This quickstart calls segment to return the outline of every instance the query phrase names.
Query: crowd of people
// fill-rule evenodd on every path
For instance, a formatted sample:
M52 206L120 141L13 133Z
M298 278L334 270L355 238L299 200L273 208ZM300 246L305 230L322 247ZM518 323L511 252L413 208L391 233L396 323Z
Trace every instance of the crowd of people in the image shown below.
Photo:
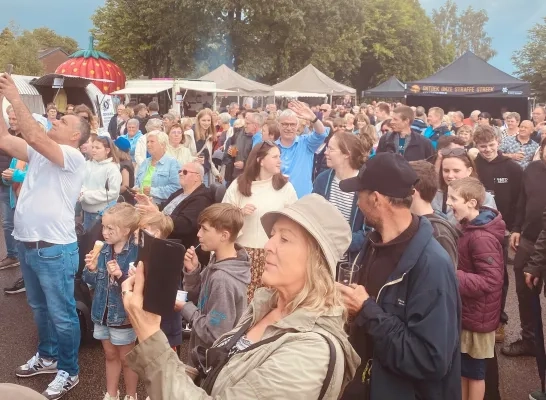
M204 108L195 119L181 118L174 109L161 117L158 104L120 104L106 131L98 130L91 110L82 104L60 118L52 106L44 116L32 115L24 105L10 76L0 75L0 98L8 99L8 128L0 122L1 213L7 252L0 269L20 266L22 277L6 294L25 292L40 336L36 354L15 370L18 377L56 374L40 398L59 399L79 383L80 328L74 296L74 282L80 268L79 238L97 234L99 248L85 251L82 279L93 293L91 312L94 338L102 343L105 361L105 400L120 399L120 377L123 372L124 400L136 400L138 379L143 380L150 400L184 398L271 399L500 399L495 342L504 342L505 304L509 280L515 283L521 322L521 339L501 347L505 356L532 356L536 354L533 303L546 266L546 194L539 183L546 175L546 113L543 105L535 108L529 121L507 111L498 122L487 112L473 111L467 119L462 112L385 103L314 105L292 100L283 111L271 103L263 110L231 104L221 113ZM142 262L137 263L139 229L159 238L179 242L186 249L177 286L185 296L174 299L171 312L161 317L142 308L146 278ZM183 330L191 330L187 357L180 358ZM535 392L529 398L545 400L546 394ZM507 265L514 262L514 278L509 277Z

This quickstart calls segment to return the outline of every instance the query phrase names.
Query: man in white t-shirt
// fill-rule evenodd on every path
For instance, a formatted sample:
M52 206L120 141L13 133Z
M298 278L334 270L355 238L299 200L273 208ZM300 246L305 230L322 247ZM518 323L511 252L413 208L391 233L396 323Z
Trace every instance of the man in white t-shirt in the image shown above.
M80 337L80 331L74 296L74 280L79 260L77 240L75 229L75 207L83 181L85 159L78 149L89 137L90 127L87 121L75 115L67 115L54 122L51 130L46 134L24 105L11 77L3 73L0 77L0 104L4 96L13 106L24 140L10 135L4 125L0 123L0 148L13 157L28 162L28 170L16 206L13 237L18 241L18 251L29 304L32 309L39 336L38 353L16 370L17 377L27 377L48 373L57 374L43 394L49 400L59 399L79 382L78 352Z

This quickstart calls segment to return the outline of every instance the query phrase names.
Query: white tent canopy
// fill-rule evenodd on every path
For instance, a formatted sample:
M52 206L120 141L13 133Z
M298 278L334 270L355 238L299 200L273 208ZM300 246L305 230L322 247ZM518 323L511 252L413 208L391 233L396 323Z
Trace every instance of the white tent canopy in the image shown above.
M269 86L249 79L239 74L228 67L224 63L222 65L198 79L206 80L215 82L217 87L221 89L231 90L241 96L266 96L272 92L272 88Z
M273 86L274 91L294 91L302 93L324 93L333 96L349 95L354 96L356 95L356 89L347 86L337 82L320 71L311 64L307 66L291 77Z

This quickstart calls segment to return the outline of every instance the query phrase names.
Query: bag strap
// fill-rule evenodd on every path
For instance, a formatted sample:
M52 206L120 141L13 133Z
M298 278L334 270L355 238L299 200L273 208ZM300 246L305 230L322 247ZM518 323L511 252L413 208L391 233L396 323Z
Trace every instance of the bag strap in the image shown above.
M442 210L443 214L447 215L447 197L446 193L442 193Z
M330 356L327 373L322 386L320 394L317 400L322 400L324 397L328 389L334 372L336 360L336 350L334 345L332 341L326 336L322 334L317 332L320 335L327 341L329 348Z

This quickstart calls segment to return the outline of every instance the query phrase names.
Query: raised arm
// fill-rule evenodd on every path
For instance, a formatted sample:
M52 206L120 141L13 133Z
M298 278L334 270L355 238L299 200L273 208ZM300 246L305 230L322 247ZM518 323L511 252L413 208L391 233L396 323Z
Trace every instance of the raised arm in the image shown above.
M11 77L6 74L0 75L0 91L12 105L14 111L24 140L14 141L13 139L9 140L7 144L1 146L4 150L14 157L23 160L28 161L27 149L26 144L27 144L52 162L64 168L64 155L59 144L49 138L40 125L32 116L30 112L22 101L17 89Z

